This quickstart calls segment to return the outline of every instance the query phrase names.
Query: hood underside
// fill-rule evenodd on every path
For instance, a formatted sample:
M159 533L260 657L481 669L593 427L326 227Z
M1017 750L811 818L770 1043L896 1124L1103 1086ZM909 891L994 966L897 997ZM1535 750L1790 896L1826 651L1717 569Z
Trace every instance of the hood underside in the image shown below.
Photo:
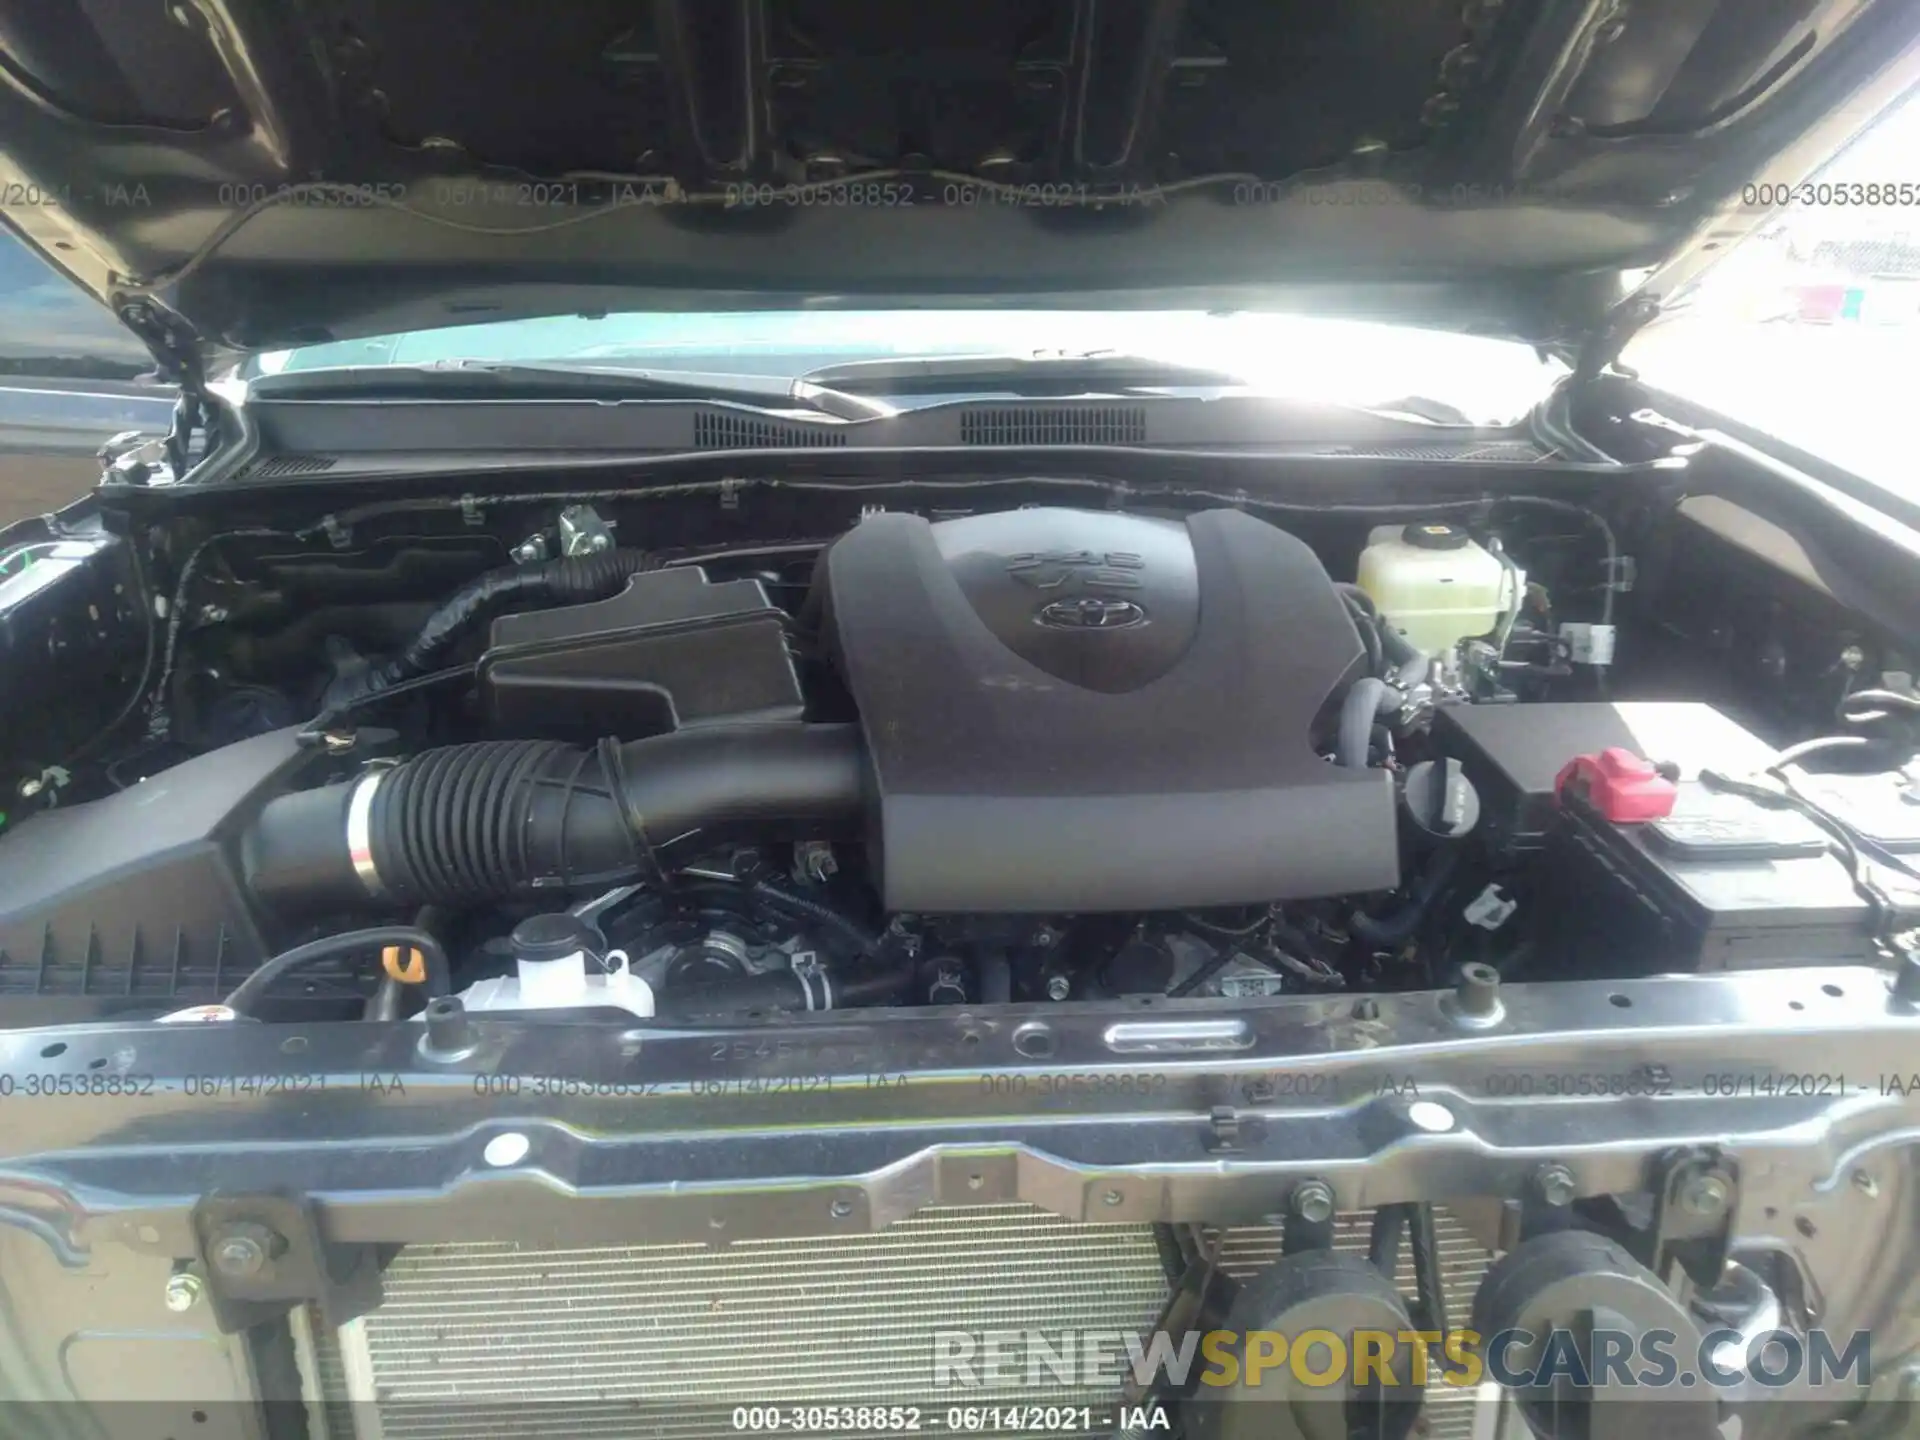
M566 0L0 0L0 214L49 257L177 358L537 313L893 304L1311 308L1563 341L1591 333L1629 289L1623 276L1723 246L1762 217L1738 203L1747 181L1804 174L1910 80L1920 9L1902 0L1074 0Z

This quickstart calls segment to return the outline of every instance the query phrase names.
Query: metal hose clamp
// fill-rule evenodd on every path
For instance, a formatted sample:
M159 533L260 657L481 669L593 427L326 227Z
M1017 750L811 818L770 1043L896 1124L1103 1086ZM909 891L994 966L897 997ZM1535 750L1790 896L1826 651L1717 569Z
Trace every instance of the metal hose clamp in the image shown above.
M377 868L371 846L371 809L375 793L386 772L386 767L369 769L357 780L350 794L347 810L345 836L350 860L356 874L370 897L380 898L385 889Z

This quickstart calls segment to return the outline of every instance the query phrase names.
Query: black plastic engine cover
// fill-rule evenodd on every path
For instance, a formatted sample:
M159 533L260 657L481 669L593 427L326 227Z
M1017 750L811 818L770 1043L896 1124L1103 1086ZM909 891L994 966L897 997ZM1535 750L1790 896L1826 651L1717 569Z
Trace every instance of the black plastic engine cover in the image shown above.
M1336 769L1313 746L1364 657L1357 631L1317 556L1299 539L1236 510L1207 511L1178 522L1064 509L1027 509L932 523L903 513L869 516L827 551L823 580L836 662L859 708L873 773L870 835L888 910L926 912L1051 912L1177 909L1391 889L1399 880L1392 784L1385 772Z

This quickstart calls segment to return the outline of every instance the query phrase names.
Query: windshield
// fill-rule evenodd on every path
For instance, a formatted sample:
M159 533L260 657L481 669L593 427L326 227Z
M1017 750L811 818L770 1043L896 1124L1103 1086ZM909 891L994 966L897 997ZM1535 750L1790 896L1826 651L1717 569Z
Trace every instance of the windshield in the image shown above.
M1628 347L1622 358L1650 382L1713 409L1910 498L1919 498L1909 422L1913 376L1920 371L1920 191L1909 162L1920 142L1920 98L1910 96L1880 119L1820 173L1801 184L1749 184L1742 201L1768 219Z
M308 347L258 357L253 374L353 366L407 366L465 360L643 368L658 373L791 378L823 365L908 356L1079 354L1108 351L1231 372L1256 392L1374 408L1419 397L1438 402L1472 424L1503 425L1518 420L1548 392L1565 368L1516 342L1374 324L1268 314L1172 312L890 311L615 314L597 318L555 317L437 329Z

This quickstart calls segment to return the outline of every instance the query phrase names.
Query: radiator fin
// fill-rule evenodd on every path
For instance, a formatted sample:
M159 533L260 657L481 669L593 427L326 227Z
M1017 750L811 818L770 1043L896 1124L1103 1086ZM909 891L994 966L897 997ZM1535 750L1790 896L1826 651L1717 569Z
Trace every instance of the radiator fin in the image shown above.
M1081 1224L1016 1204L929 1209L874 1235L702 1245L531 1248L505 1244L416 1245L403 1250L386 1272L384 1305L339 1333L315 1325L315 1361L330 1422L351 1410L355 1434L330 1434L326 1440L457 1440L501 1436L586 1440L634 1435L707 1440L733 1434L731 1406L756 1403L919 1404L925 1430L943 1430L947 1406L994 1400L1112 1410L1119 1392L1017 1386L1000 1393L930 1389L933 1330L1147 1331L1169 1292L1163 1259L1151 1226ZM1443 1211L1437 1223L1450 1313L1461 1324L1490 1257ZM1221 1263L1234 1276L1248 1275L1279 1257L1279 1231L1248 1227L1225 1232ZM1471 1391L1435 1392L1426 1415L1430 1440L1470 1434ZM1365 1253L1368 1218L1343 1214L1336 1229L1339 1248ZM1410 1261L1403 1252L1400 1285L1412 1291Z

